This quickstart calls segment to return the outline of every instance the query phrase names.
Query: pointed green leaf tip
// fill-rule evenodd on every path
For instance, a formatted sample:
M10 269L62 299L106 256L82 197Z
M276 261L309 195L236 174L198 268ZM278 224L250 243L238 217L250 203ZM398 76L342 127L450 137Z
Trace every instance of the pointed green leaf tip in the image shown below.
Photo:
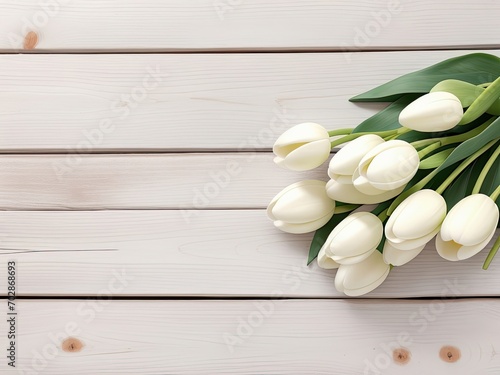
M475 53L449 59L421 70L404 75L384 84L350 99L351 102L391 102L396 100L405 94L416 93L424 94L428 92L438 83L447 79L456 79L471 83L476 85L487 82L491 82L500 76L500 58L493 55L482 53Z

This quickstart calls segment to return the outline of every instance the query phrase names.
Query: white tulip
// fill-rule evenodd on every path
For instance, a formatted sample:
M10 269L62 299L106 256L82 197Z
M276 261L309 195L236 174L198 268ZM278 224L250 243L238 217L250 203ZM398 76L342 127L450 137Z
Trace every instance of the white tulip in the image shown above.
M357 190L353 184L351 176L340 176L335 179L331 179L326 185L327 195L332 199L346 203L353 204L373 204L386 201L398 195L404 190L405 186L403 186L395 190L383 191L379 194L375 195L370 195L364 194Z
M401 266L409 262L419 255L421 251L425 248L426 244L424 244L415 248L406 250L402 250L393 246L390 241L386 241L384 245L383 252L383 258L385 263L395 266Z
M426 189L415 192L407 198L396 208L387 221L385 228L385 237L392 247L402 250L409 250L417 248L429 242L439 231L442 223L445 218L447 209L446 202L443 197L434 190Z
M441 230L436 239L436 247L439 254L443 258L451 261L455 261L467 259L475 255L485 248L495 233L499 218L499 211L497 206L491 198L483 194L473 194L463 199L452 208L446 217L442 225Z
M329 178L335 179L341 176L352 176L364 156L377 145L384 143L384 141L380 136L373 134L368 134L355 139L347 144L334 155L330 161L328 171Z
M402 110L399 116L399 121L401 125L407 128L423 132L432 132L445 131L453 128L459 123L463 116L463 109L460 100L454 95L450 93L441 91L435 91L422 96L415 100Z
M361 262L351 265L340 265L335 278L335 286L338 291L350 296L360 296L370 292L382 284L387 277L390 271L390 265L386 264L383 260L382 254L378 251L374 251L368 258Z
M354 264L362 261L371 255L376 249L381 240L383 232L383 225L379 218L373 214L368 212L357 212L348 216L337 225L330 234L324 244L325 254L335 262L341 264Z
M273 220L276 227L286 232L293 233L305 233L314 231L320 228L327 223L334 214L335 206L335 202L326 195L325 182L316 180L304 180L290 185L277 194L270 203L267 209L268 217Z
M325 246L323 246L318 254L317 261L320 268L327 269L335 269L339 267L339 264L334 261L326 255L325 250Z
M276 156L274 160L276 164L285 168L296 171L310 170L319 166L327 160L330 154L331 148L328 131L318 124L312 123L302 123L291 128L283 133L276 141L273 147L273 151Z
M331 179L327 184L327 193L330 198L347 203L356 204L371 204L383 202L400 194L404 188L404 186L396 190L386 191L380 190L379 194L371 195L364 194L355 188L353 184L352 176L358 167L360 162L367 153L375 147L385 142L379 135L369 134L360 137L350 142L336 153L332 158L329 164L328 174Z
M377 146L367 153L360 162L353 176L353 182L355 187L361 192L368 195L377 195L384 191L393 190L406 185L416 173L418 170L420 160L417 152L414 147L405 141L397 140L391 140Z

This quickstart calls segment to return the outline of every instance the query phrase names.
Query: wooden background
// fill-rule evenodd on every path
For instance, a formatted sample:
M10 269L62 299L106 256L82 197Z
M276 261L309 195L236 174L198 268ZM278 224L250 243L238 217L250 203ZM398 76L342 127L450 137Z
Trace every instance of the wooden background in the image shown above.
M272 163L271 145L282 131L302 121L315 121L330 129L354 126L383 107L379 104L352 104L348 98L400 75L475 49L500 55L500 40L497 33L500 3L493 0L386 1L308 0L75 0L22 1L0 0L0 292L3 296L0 335L7 348L7 261L17 261L18 315L17 369L8 368L5 355L0 362L0 374L356 374L440 374L476 375L500 373L500 262L495 261L487 272L480 269L487 252L457 264L440 259L431 245L412 263L393 270L384 285L362 299L343 299L333 286L334 273L305 265L310 235L294 236L277 231L265 215L266 204L284 185L306 178L326 179L325 168L299 174L282 170Z

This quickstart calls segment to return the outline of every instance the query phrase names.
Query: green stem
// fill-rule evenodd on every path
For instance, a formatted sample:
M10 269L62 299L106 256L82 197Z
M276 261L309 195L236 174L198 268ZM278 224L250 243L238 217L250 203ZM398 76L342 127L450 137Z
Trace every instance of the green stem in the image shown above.
M500 184L490 196L491 199L496 202L500 194Z
M431 139L427 139L411 142L410 145L417 149L421 147L425 147L436 142L437 140L438 142L440 138L429 138Z
M437 193L442 194L446 189L464 169L465 169L475 160L495 144L498 141L495 139L487 144L477 151L471 155L460 164L446 179L436 190Z
M343 137L338 139L331 142L331 148L333 148L339 145L353 140L359 137L364 135L373 134L378 135L382 137L392 135L397 133L397 130L387 130L389 131L375 132L368 132L352 133Z
M330 131L328 131L328 133L330 137L340 135L347 135L352 133L352 130L354 130L354 128L341 128L343 129L338 129Z
M359 205L344 205L340 206L337 206L335 209L334 214L340 214L350 212L361 206Z
M425 156L434 151L442 146L442 145L440 141L438 141L426 147L418 152L419 159L422 160Z
M398 134L394 134L396 135L392 135L382 138L386 141L392 140L397 138L400 135Z
M378 217L382 222L383 223L388 217L388 209L390 208L388 208L386 209L379 214Z
M480 174L473 189L471 194L478 194L487 175L492 166L493 165L500 154L500 144L485 165Z
M500 247L500 236L498 236L485 261L482 268L485 270L487 270L491 263L493 259L497 253Z
M462 142L479 134L489 126L496 118L495 116L487 121L483 124L465 133L460 134L452 136L437 138L431 138L417 141L410 143L414 148L424 147L439 141L441 142L441 146L445 146L450 144Z

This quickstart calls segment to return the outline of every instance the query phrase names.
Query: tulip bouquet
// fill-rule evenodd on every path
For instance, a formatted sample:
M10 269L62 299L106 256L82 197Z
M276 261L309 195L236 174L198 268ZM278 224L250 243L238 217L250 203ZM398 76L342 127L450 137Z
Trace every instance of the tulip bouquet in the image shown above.
M278 138L273 148L277 165L296 171L305 171L318 167L327 161L333 148L344 145L330 160L328 168L329 181L305 180L286 187L269 204L267 212L277 228L290 233L316 232L311 243L308 264L316 259L320 268L337 269L335 287L346 295L357 296L370 292L384 282L393 267L403 265L414 259L434 237L438 254L446 260L455 261L471 258L485 248L495 235L499 220L500 164L500 58L486 54L472 54L447 60L422 70L405 75L351 99L355 102L392 102L388 106L356 127L329 131L316 123L302 123L291 128ZM500 245L500 236L493 245L482 268L487 269Z

